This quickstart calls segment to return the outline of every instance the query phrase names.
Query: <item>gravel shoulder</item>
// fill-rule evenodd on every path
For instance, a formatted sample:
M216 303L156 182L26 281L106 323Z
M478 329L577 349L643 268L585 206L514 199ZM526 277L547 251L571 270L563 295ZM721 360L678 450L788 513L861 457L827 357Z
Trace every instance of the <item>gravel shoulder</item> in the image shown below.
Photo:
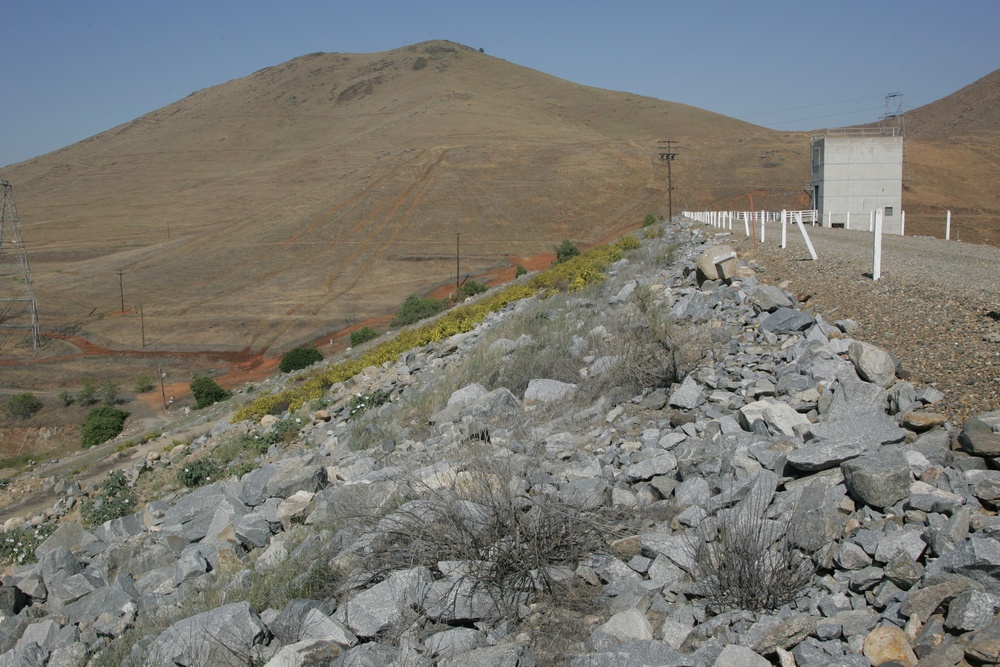
M787 229L787 248L780 249L780 223L768 223L764 244L745 237L743 228L734 229L729 239L744 260L755 266L762 281L773 285L787 282L786 289L799 297L803 308L823 315L826 320L854 319L860 326L851 336L877 345L896 355L916 386L934 386L945 393L946 399L933 407L959 425L967 416L1000 409L1000 248L924 237L883 236L882 278L873 281L873 236L868 232L806 226L819 259L811 260L806 244L794 224ZM709 233L723 231L708 227Z

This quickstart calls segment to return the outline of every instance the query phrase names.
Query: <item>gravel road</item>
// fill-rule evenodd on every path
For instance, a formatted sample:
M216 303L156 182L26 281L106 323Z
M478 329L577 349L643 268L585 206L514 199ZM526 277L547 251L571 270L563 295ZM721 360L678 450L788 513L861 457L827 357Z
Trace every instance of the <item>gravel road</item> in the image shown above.
M959 425L967 416L1000 409L1000 248L922 237L883 236L882 278L873 282L873 235L867 232L806 226L819 259L812 261L805 243L794 224L788 228L786 249L780 249L780 223L768 223L765 242L754 245L741 228L735 228L729 240L745 260L755 263L762 281L776 285L788 280L787 290L799 296L806 309L822 314L828 321L849 318L861 325L851 336L877 345L897 356L917 387L931 385L945 392L946 399L933 407Z

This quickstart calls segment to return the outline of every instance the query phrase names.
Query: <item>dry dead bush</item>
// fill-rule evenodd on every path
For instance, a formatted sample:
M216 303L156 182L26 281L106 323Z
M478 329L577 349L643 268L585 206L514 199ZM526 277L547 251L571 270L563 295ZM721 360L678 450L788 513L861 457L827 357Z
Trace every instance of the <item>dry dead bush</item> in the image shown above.
M609 376L612 384L635 393L647 389L666 388L681 380L697 366L711 348L711 340L704 328L694 325L674 322L667 314L650 309L645 310L641 308L623 309L618 317L610 325L614 332L609 352L618 358L618 362Z
M775 610L795 600L812 580L817 568L813 557L817 555L797 548L791 520L792 512L769 507L770 495L757 494L752 490L744 499L732 506L719 510L711 520L705 521L694 531L689 545L694 563L692 578L698 583L695 590L707 601L710 607L719 610L744 610L755 612ZM775 516L769 516L769 509L775 510Z
M508 456L491 457L488 445L482 445L473 456L473 461L441 485L410 480L411 498L379 523L368 567L385 575L396 570L423 564L435 571L441 563L456 563L450 574L460 573L456 583L463 595L486 594L500 617L515 615L518 606L540 591L558 598L565 579L572 579L572 571L583 556L606 547L606 541L620 535L622 519L605 508L571 506L553 494L528 495L523 475L515 472Z

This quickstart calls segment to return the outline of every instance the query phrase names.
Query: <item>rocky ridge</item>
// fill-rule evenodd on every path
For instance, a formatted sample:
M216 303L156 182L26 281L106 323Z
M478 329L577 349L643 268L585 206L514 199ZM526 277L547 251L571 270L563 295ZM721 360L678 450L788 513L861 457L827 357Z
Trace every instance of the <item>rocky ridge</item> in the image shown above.
M850 337L857 324L803 312L792 294L762 283L745 264L718 280L700 281L695 261L713 242L712 233L681 222L645 236L642 248L613 266L607 281L574 294L522 301L488 317L476 330L418 350L331 388L322 404L253 424L220 418L212 432L164 456L135 461L125 475L131 481L153 469L193 470L197 456L236 438L261 438L271 446L234 475L168 494L136 512L89 529L65 521L37 549L38 562L7 573L0 587L0 665L438 665L527 666L536 664L601 665L940 665L993 662L1000 651L1000 521L994 512L1000 493L1000 411L967 419L961 432L933 409L944 393L897 378L898 363L887 351ZM630 360L629 336L657 329L670 315L657 359L672 355L681 371L669 385L628 390L619 372ZM543 349L560 355L554 371L504 386L502 370L540 360ZM50 514L61 515L89 492L68 485ZM296 378L282 375L257 390L270 391ZM678 351L694 347L699 361L687 366ZM292 423L286 438L267 437Z

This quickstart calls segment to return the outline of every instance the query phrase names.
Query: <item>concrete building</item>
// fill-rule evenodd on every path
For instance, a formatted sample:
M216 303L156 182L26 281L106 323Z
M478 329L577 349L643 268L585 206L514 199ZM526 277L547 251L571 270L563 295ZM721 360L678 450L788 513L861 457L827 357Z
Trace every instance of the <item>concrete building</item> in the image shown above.
M868 230L871 211L883 209L883 233L902 234L901 203L903 164L903 138L896 128L882 128L848 128L828 130L825 134L812 136L811 153L811 178L810 185L813 208L818 210L823 225Z

